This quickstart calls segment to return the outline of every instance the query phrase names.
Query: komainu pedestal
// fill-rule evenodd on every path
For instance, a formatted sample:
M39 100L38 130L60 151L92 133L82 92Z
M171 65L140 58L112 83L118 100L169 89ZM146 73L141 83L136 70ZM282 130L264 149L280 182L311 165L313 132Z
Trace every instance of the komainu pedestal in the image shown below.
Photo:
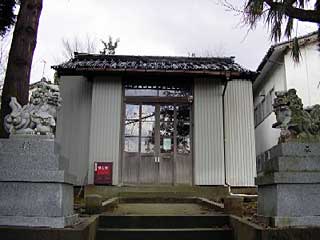
M77 220L77 216L73 211L73 185L75 182L75 178L67 173L67 164L56 154L54 140L43 136L25 137L21 136L8 139L0 139L0 225L21 226L35 226L59 228L74 224Z
M265 159L258 159L257 165L258 171L258 175L256 179L256 185L258 185L258 214L273 226L277 227L300 226L320 226L320 209L319 205L320 201L320 143L314 143L306 144L302 143L283 143L275 146L265 154Z

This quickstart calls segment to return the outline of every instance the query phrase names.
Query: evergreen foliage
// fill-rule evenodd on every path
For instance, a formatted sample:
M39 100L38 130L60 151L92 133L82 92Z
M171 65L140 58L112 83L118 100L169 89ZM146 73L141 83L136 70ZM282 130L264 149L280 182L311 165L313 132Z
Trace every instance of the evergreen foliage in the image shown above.
M118 43L120 42L120 39L117 39L114 43L112 38L110 35L109 38L108 42L106 42L103 40L101 40L102 45L103 43L103 48L101 52L100 50L100 54L107 55L105 54L111 55L115 55L116 48L118 47Z
M2 36L2 37L9 31L11 27L15 24L16 16L14 13L15 6L17 2L15 1L17 0L2 0L0 3L0 36Z

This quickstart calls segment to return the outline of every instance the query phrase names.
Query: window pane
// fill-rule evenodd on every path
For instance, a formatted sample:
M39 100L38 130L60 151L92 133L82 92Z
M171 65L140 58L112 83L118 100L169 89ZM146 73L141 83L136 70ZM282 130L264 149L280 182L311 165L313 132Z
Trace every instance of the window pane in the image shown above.
M158 90L152 89L125 89L125 96L157 96L158 94Z
M139 119L139 110L140 106L138 105L126 104L126 119Z
M186 154L187 154L191 152L190 141L190 137L188 136L185 137L179 136L177 138L177 153Z
M159 96L170 97L174 97L176 94L176 90L160 90L159 92Z
M172 122L160 122L160 136L173 136L174 134L174 123Z
M160 106L160 120L163 121L173 121L174 119L174 106L170 105L165 105L167 106Z
M177 106L177 119L183 121L190 121L190 111L191 106L189 105L181 105Z
M126 137L125 140L125 144L124 151L127 152L134 152L138 153L139 151L139 137Z
M143 136L147 136L149 137L154 136L155 126L155 122L142 122L141 125L141 135Z
M178 120L177 125L177 135L184 136L186 136L190 134L190 122L186 122L184 121Z
M126 120L125 123L125 135L128 136L139 136L139 120Z
M191 90L189 89L175 89L173 90L160 90L159 92L159 96L170 97L182 97L191 96L192 94L191 95Z
M266 104L265 97L262 101L261 106L262 111L261 109L262 112L262 121L265 117L266 113Z
M258 110L256 107L254 110L254 123L256 127L258 123Z
M155 106L151 105L142 105L142 121L155 121Z
M192 82L184 79L183 81L177 81L176 77L174 82L170 79L161 79L160 81L151 79L145 80L147 79L141 80L125 80L124 84L125 88L125 96L148 96L171 97L185 97L192 96Z
M169 153L173 152L173 144L174 146L173 138L169 137L161 137L160 140L160 149L161 153Z
M141 153L154 153L154 142L153 138L149 137L151 138L143 138L145 137L141 138Z

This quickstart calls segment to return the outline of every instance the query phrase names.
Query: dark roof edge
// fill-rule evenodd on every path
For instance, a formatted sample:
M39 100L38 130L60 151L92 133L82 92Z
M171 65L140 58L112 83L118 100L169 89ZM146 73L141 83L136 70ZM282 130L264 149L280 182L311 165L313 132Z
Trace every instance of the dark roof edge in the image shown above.
M161 74L176 75L195 76L218 77L223 77L227 79L244 79L252 81L256 78L257 73L251 71L247 72L227 71L193 71L171 70L155 70L133 69L105 69L103 68L99 69L83 68L81 69L67 69L69 70L61 69L56 69L59 75L89 75L93 73L96 75L114 75L137 74Z

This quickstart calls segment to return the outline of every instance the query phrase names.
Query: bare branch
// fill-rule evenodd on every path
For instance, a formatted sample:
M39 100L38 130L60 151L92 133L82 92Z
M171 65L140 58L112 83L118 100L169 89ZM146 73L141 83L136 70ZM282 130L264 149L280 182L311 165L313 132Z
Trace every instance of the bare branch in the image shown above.
M77 36L74 37L73 40L66 39L62 39L62 46L63 48L62 55L64 59L69 59L74 57L74 53L77 52L83 52L91 54L95 53L98 51L96 49L97 43L95 39L90 37L88 33L83 41Z

